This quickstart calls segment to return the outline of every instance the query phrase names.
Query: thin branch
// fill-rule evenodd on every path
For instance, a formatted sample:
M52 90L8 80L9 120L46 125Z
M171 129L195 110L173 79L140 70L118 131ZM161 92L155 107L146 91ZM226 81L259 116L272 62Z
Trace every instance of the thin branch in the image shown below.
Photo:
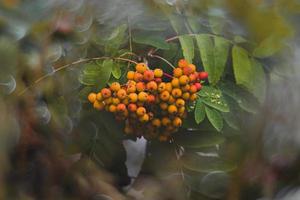
M152 53L151 49L148 53L148 56L151 57L157 58L165 62L174 69L175 69L174 65L172 65L169 61L162 57L157 55L152 54Z
M63 70L72 66L76 65L93 61L100 60L110 59L117 60L125 61L131 63L137 64L138 63L134 61L129 59L118 57L114 58L110 57L103 56L105 57L99 57L91 58L81 59L77 61L75 61L71 63L64 65L60 67L59 67L53 71L44 75L36 80L31 85L27 87L18 94L18 96L22 96L25 93L31 88L48 77L52 76L55 73Z

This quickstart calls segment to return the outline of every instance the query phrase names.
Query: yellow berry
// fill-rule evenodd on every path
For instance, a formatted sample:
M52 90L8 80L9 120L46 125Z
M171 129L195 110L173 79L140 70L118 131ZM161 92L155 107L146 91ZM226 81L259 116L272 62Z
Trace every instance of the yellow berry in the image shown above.
M103 99L103 97L100 91L98 94L97 92L97 97L96 97L98 101L102 101Z
M149 115L147 114L145 114L139 118L140 121L144 123L145 122L149 121Z
M162 83L159 84L157 89L159 93L160 92L161 92L165 90L166 86L166 84L162 82Z
M177 88L174 88L172 91L172 95L176 98L180 97L182 94L182 93L181 89Z
M185 101L182 99L177 99L175 104L176 104L177 107L181 107L185 106Z
M189 100L190 98L190 93L188 92L186 92L182 94L182 98L185 100Z
M116 112L117 108L117 106L112 104L113 105L110 105L108 110L110 110L108 111L113 113Z
M176 116L173 120L173 126L178 127L180 127L182 125L182 121L181 118L177 117Z
M130 102L134 103L137 102L138 99L138 95L135 93L130 93L128 96Z
M179 87L179 85L180 83L178 78L173 78L171 82L172 86L175 87Z
M127 95L126 91L124 90L126 89L120 89L117 93L117 97L122 100L123 99L125 99Z
M160 69L155 69L154 72L154 76L157 78L159 78L163 76L163 71Z
M180 85L184 85L188 84L189 80L188 76L184 75L182 75L179 79L179 81Z
M183 72L181 68L175 68L173 71L173 76L178 78L179 77L183 74Z
M142 116L146 114L146 109L143 107L139 107L138 109L137 107L136 113L138 116Z
M195 101L197 98L197 94L195 93L193 94L191 94L190 99L191 101Z
M171 83L166 83L165 86L165 90L166 90L170 93L172 91L172 87L173 88Z
M140 102L144 102L147 101L148 95L146 92L140 92L138 95L138 99Z
M112 99L112 104L117 105L120 103L120 99L115 97L113 98Z
M165 126L169 126L171 124L171 120L167 117L163 117L161 121L162 125Z

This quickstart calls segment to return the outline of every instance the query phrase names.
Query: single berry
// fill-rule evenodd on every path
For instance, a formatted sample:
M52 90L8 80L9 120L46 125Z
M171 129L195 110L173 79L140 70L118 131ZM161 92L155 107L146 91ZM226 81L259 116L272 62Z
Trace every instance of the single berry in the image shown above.
M101 91L102 96L103 98L107 98L111 96L111 90L110 90L107 88L103 88Z
M190 88L190 93L196 93L197 92L197 88L196 85L191 85Z
M167 117L163 117L161 121L162 125L165 126L169 126L171 124L171 120Z
M113 82L110 86L111 91L116 92L121 89L121 85L117 82Z
M175 87L179 87L179 85L180 83L178 78L173 78L171 82L172 86Z
M181 118L177 117L176 116L173 120L173 124L172 122L173 126L178 127L180 127L182 125L182 121Z
M129 85L128 85L126 90L128 94L129 93L134 93L136 90L136 86L132 84L131 84Z
M183 72L181 68L175 68L173 71L173 76L178 78L179 77L183 74Z
M158 90L157 89L157 83L155 81L151 81L149 82L148 82L146 86L147 90L152 91Z
M140 73L144 73L147 69L148 68L146 64L144 63L138 63L135 68L136 68L136 71Z
M170 97L170 93L167 91L165 91L160 94L160 99L163 101L168 101Z
M157 89L159 93L160 92L161 92L165 90L166 86L166 84L162 82L162 83L159 84Z
M146 86L144 82L138 82L136 85L136 90L139 92L141 92L145 90Z
M146 92L140 92L138 95L138 99L140 102L144 102L147 101L148 95Z
M162 102L159 104L161 109L163 110L167 110L168 106L169 105L165 102Z
M147 114L145 114L138 119L143 123L147 122L148 120L149 122L149 115Z
M124 100L127 96L126 90L124 89L120 89L117 93L117 97L122 100L123 98Z
M108 110L110 110L108 111L112 113L116 112L117 108L117 106L112 104L113 105L110 105Z
M156 99L154 95L148 95L147 100L148 103L154 103Z
M128 106L128 110L131 112L136 112L137 108L137 105L136 104L130 103Z
M154 72L154 76L157 78L161 78L163 75L163 71L160 69L155 69Z
M168 112L171 114L176 114L177 112L178 111L176 106L174 105L169 105L168 108Z
M155 127L160 127L161 126L161 122L160 119L156 118L152 120L152 125Z
M189 63L188 62L188 61L184 59L180 59L178 62L178 66L181 68L187 67Z
M189 83L189 79L188 76L184 75L182 75L179 79L180 86L181 85L185 85Z
M169 83L169 82L165 84L165 90L168 90L166 91L171 92L173 87L171 83Z
M197 94L195 93L193 94L191 94L190 99L191 101L195 101L197 98Z
M173 96L174 97L176 98L181 97L182 93L181 89L177 88L174 88L171 93Z
M190 93L188 92L186 92L182 94L182 98L187 101L188 100L190 99Z
M130 102L134 103L137 102L138 98L138 95L135 93L131 93L128 95L129 101Z
M195 83L195 85L197 89L197 91L201 90L202 88L202 87L201 83Z
M199 79L203 80L208 78L208 73L206 72L199 72Z
M91 93L88 95L88 99L90 103L94 103L95 102L97 98L97 94L95 93Z
M134 76L135 72L133 71L128 71L127 74L127 79L129 80L133 80L134 78Z
M177 107L181 107L185 106L185 100L181 99L177 99L175 104L176 104Z
M122 103L121 103L117 105L117 111L120 112L124 112L126 109L126 105Z
M143 80L143 74L136 72L134 74L134 81L139 82Z
M105 106L103 103L103 102L96 101L93 103L93 107L97 110L103 110Z
M146 70L143 75L143 79L147 81L152 81L154 78L154 72L151 70Z
M117 105L120 103L120 99L115 97L113 98L112 99L112 104Z
M103 97L100 91L98 94L97 92L97 97L96 97L98 101L102 101L103 99Z
M136 113L138 116L142 116L146 114L146 109L143 107L138 107L136 111Z

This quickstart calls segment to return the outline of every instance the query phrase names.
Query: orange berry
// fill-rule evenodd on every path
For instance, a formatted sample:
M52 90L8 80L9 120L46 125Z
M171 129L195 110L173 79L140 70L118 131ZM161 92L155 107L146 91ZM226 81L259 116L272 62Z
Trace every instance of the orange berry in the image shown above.
M128 87L130 85L134 85L135 87L136 83L134 80L128 80L127 83Z
M185 106L185 101L182 99L177 99L175 104L176 104L177 107L181 107Z
M197 76L194 72L193 74L190 74L189 77L190 82L195 82L197 80L198 74Z
M176 100L171 94L170 97L168 101L169 104L171 104L175 103Z
M165 126L169 126L171 124L171 120L167 117L163 117L161 121L162 125Z
M93 107L97 110L103 110L105 106L103 102L96 101L93 103Z
M178 62L178 66L181 68L187 67L189 63L188 62L188 61L184 59L180 59Z
M181 87L181 88L183 92L188 92L190 90L190 86L191 85L187 84Z
M133 80L134 78L134 76L135 72L133 71L128 71L127 74L127 79L129 80Z
M112 99L112 104L117 105L120 103L120 99L115 97L113 98Z
M149 115L147 114L145 114L139 118L140 121L144 123L148 121L149 121Z
M196 85L191 85L190 88L190 93L196 93L197 92L197 88Z
M179 85L180 83L178 78L173 78L171 82L172 86L175 87L179 87Z
M143 75L144 80L148 81L152 81L154 78L154 72L151 70L146 70Z
M154 95L148 95L147 100L148 103L154 103L156 99Z
M181 89L177 88L174 88L172 91L172 95L176 98L180 97L182 94L182 93Z
M140 92L138 95L138 99L140 102L144 102L147 101L148 95L146 92Z
M168 108L168 112L171 114L176 114L178 110L176 106L174 105L169 105Z
M124 89L120 89L117 93L117 97L122 100L123 98L124 100L127 96L126 90Z
M128 106L128 110L132 112L136 112L137 108L137 105L132 103L131 102Z
M117 82L113 82L110 86L111 91L117 92L117 91L121 89L121 85Z
M190 93L188 92L186 92L182 94L182 98L185 100L189 100L190 98Z
M190 64L187 66L191 69L191 73L194 73L196 70L196 66L194 64Z
M146 64L144 63L138 63L135 68L137 72L142 73L144 73L147 69L148 68Z
M169 105L165 102L162 102L159 104L161 109L163 110L167 110L168 106Z
M146 109L143 107L139 107L138 109L137 107L136 113L138 116L142 116L146 114Z
M197 94L195 93L193 94L191 94L190 99L191 101L195 101L197 98Z
M145 83L141 82L138 82L136 85L136 90L139 92L144 91L146 87Z
M97 97L96 97L98 101L102 101L103 99L103 97L100 91L98 94L97 92Z
M120 112L124 112L126 109L126 105L122 103L121 103L117 105L117 111Z
M136 90L136 86L132 84L131 84L127 86L127 93L134 93Z
M173 71L173 76L178 78L179 77L183 74L183 72L181 68L175 68Z
M181 118L177 117L176 116L173 120L173 124L172 122L173 126L178 127L180 127L182 125L182 121Z
M168 101L168 100L170 97L170 93L167 91L165 91L160 94L160 99L164 101Z
M148 82L146 86L147 90L152 91L158 90L157 89L157 83L155 81L151 81L149 82Z
M166 86L166 84L162 82L162 83L159 84L157 89L159 93L160 92L161 92L165 90Z
M154 76L157 78L161 78L163 75L163 71L160 69L155 69L154 72Z
M172 88L172 84L170 83L166 83L165 86L165 90L168 90L166 91L171 92L173 87Z
M95 93L91 93L88 95L88 99L90 103L94 103L95 102L97 98L97 94Z
M134 81L139 82L143 80L143 75L141 73L135 72L134 75Z
M180 85L184 85L188 84L189 80L188 76L184 75L182 75L179 79Z
M112 104L112 97L110 97L104 100L104 101L106 105Z
M155 127L160 127L161 126L161 122L160 119L156 118L152 120L152 125Z
M128 95L129 101L130 102L134 103L137 102L138 98L138 95L135 93L131 93Z
M102 96L103 98L107 98L111 96L111 90L110 90L107 88L103 88L101 91Z
M110 110L108 111L113 113L116 112L117 108L117 106L112 104L113 105L110 105L108 110Z

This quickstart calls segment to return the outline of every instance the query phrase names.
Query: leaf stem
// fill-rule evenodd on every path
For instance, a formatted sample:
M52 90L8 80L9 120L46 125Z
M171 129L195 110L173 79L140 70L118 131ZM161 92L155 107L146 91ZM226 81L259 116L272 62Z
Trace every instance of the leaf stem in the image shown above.
M27 87L18 94L18 96L22 96L24 94L31 88L48 77L49 77L55 73L63 70L72 66L76 65L93 61L100 60L110 59L124 61L135 64L137 64L137 62L129 59L118 57L112 57L102 56L104 57L87 58L78 60L68 64L62 66L57 68L53 71L44 75L36 80L31 85Z
M149 57L152 57L157 58L165 62L174 69L175 69L175 66L170 63L169 61L162 57L157 55L152 54L152 52L151 50L148 54Z

